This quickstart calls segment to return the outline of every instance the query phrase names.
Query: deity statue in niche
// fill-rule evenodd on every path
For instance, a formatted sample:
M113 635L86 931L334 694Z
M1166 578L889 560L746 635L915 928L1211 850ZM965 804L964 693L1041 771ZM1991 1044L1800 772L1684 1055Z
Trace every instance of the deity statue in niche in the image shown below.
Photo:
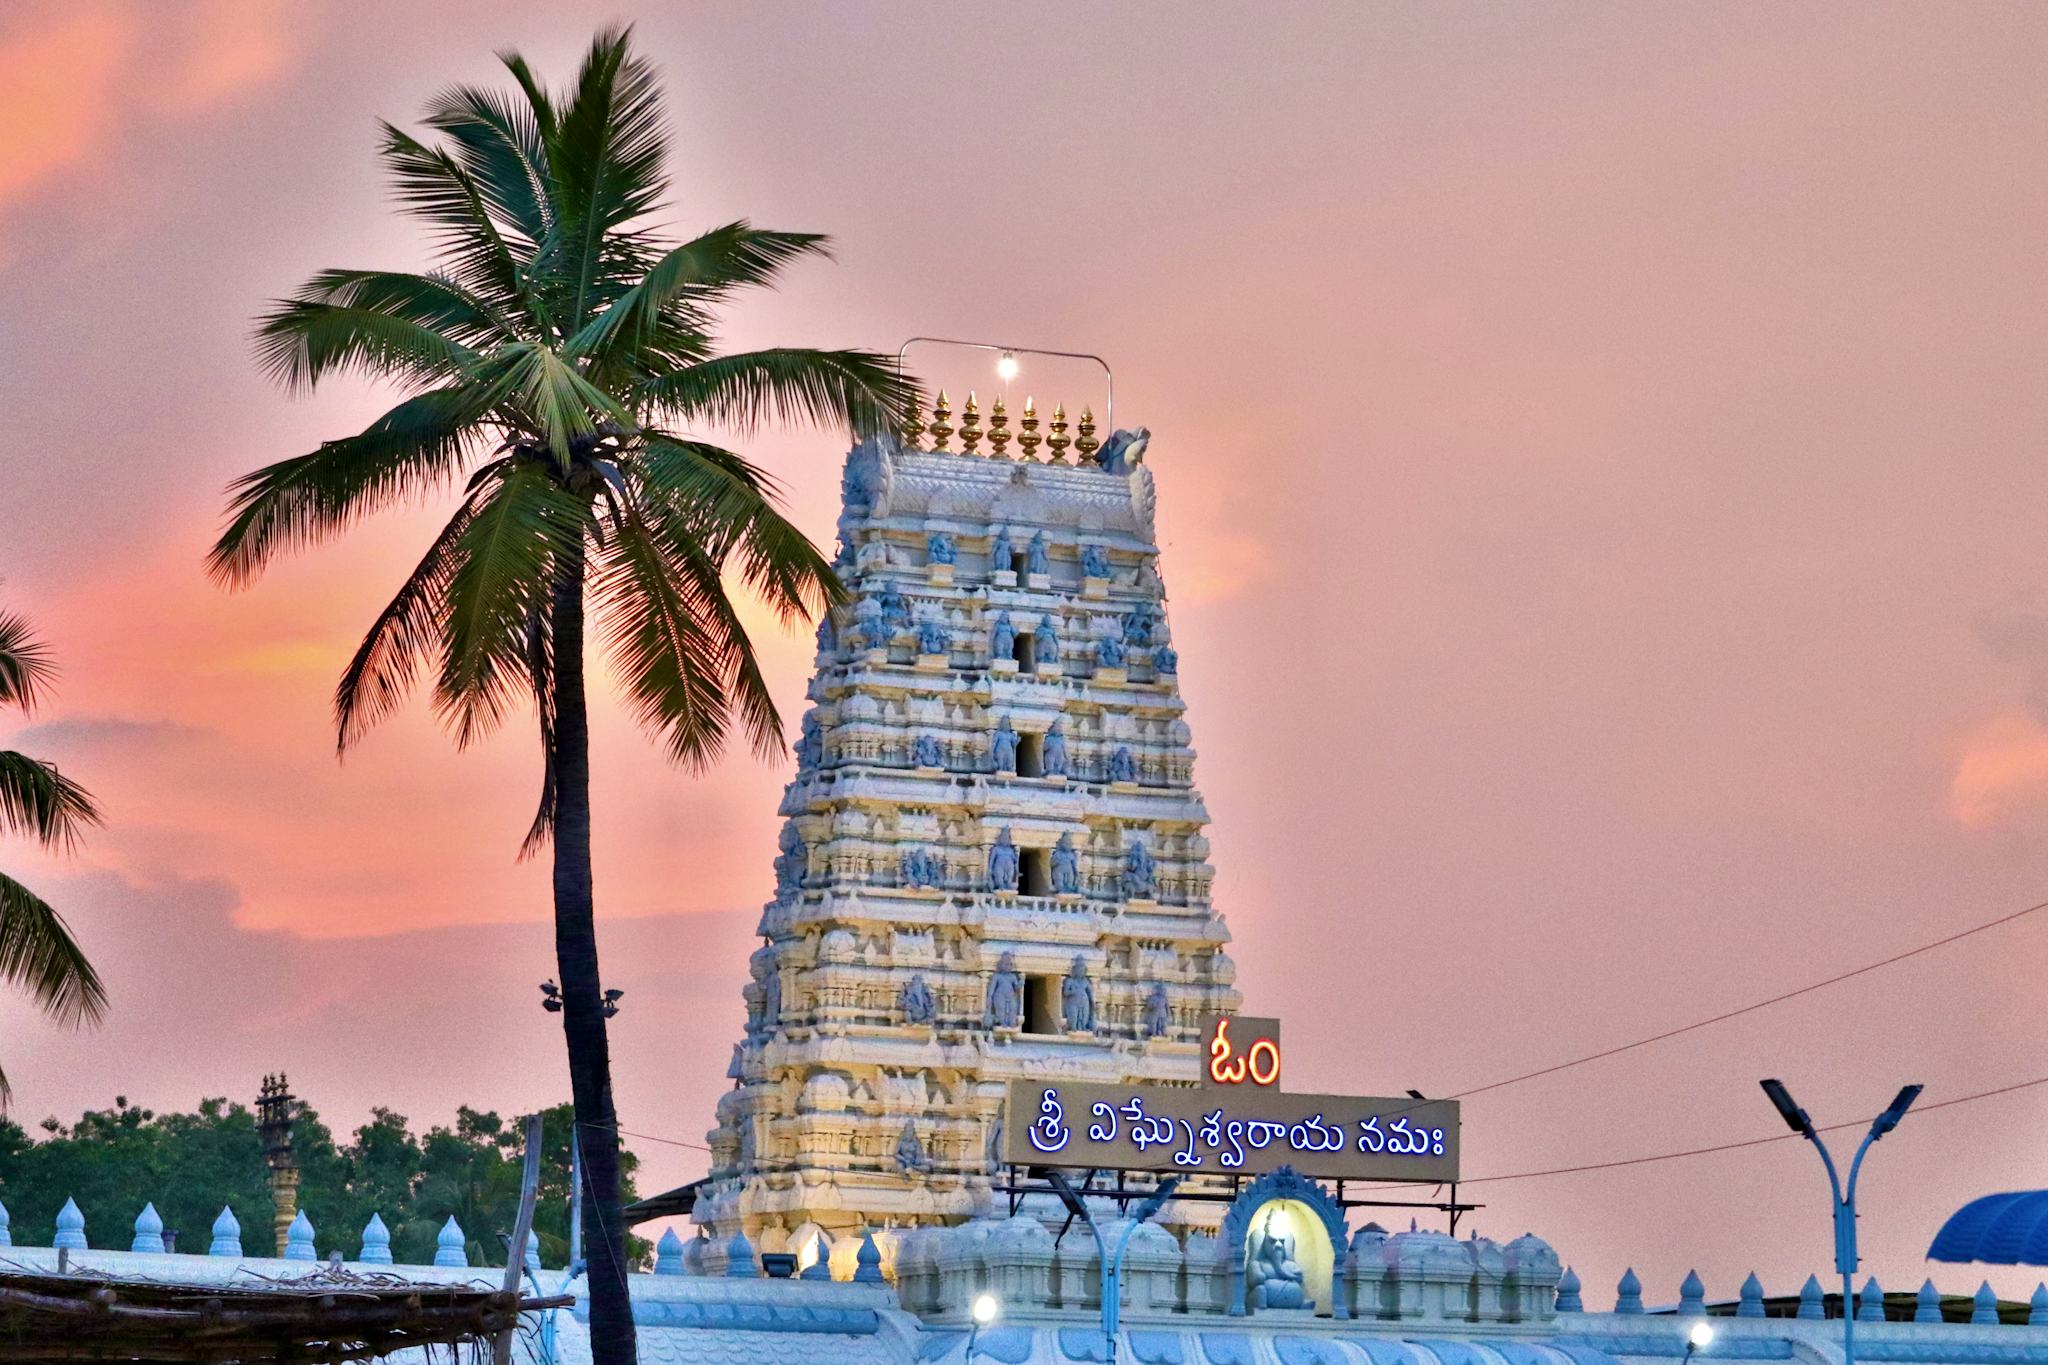
M1163 675L1177 674L1177 651L1166 645L1161 645L1153 650L1153 664L1157 673Z
M1061 651L1057 628L1057 618L1047 615L1035 637L1035 662L1040 665L1058 665L1061 661Z
M1305 1294L1305 1271L1297 1258L1295 1240L1284 1211L1276 1209L1254 1233L1248 1248L1247 1281L1252 1287L1253 1307L1260 1309L1300 1309L1314 1307Z
M1016 633L1007 611L998 614L991 628L991 659L1009 659L1014 651Z
M1047 776L1066 776L1069 770L1069 755L1062 722L1055 721L1044 737L1042 752L1043 774Z
M1054 893L1061 895L1077 894L1079 890L1079 872L1078 855L1073 845L1071 833L1062 833L1050 854L1050 872Z
M892 581L884 585L880 598L880 606L882 623L885 630L892 633L908 626L910 621L910 609L908 601Z
M953 536L943 531L934 531L928 535L927 542L928 561L933 564L952 565L956 562L956 548Z
M778 894L787 894L799 888L807 868L807 850L793 823L786 823L779 838L780 852L774 864Z
M1129 745L1119 745L1111 753L1107 767L1108 780L1112 782L1127 783L1136 781L1136 770L1134 757Z
M1114 635L1106 635L1097 644L1097 661L1100 666L1107 669L1124 668L1127 658L1127 650L1123 641Z
M1014 773L1017 769L1017 760L1019 737L1008 717L1000 717L997 729L992 733L990 748L993 771Z
M895 1158L900 1168L905 1172L927 1173L931 1168L931 1161L916 1131L914 1122L907 1122L895 1150Z
M1141 1025L1146 1037L1159 1037L1165 1035L1170 1027L1171 1017L1170 1005L1165 985L1159 982L1154 982L1143 1003Z
M937 737L929 732L921 732L913 742L912 755L913 765L920 768L937 768L943 766L943 753Z
M900 1005L906 1022L913 1024L929 1024L936 1016L936 1001L922 973L915 973L902 989L900 996Z
M1012 570L1014 555L1013 547L1007 531L999 530L992 540L990 552L990 567L992 572L1005 572Z
M1107 553L1102 546L1091 544L1083 547L1081 557L1084 576L1105 579L1110 576L1110 566Z
M871 595L864 595L856 602L854 632L863 643L871 647L884 642L887 634L882 605L878 597Z
M990 981L986 1017L988 1022L996 1028L1014 1029L1019 1026L1022 1017L1024 981L1016 969L1013 952L1005 951L999 957L996 970Z
M1132 899L1151 899L1156 895L1157 881L1155 864L1146 844L1140 839L1133 842L1127 850L1121 881L1126 897Z
M1043 532L1039 532L1034 535L1027 548L1027 574L1043 576L1049 574L1049 565L1047 545Z
M1155 622L1154 610L1149 602L1139 601L1124 618L1124 634L1127 642L1135 647L1150 644Z
M1088 977L1084 958L1077 954L1074 958L1061 986L1062 1011L1066 1028L1073 1032L1083 1032L1092 1029L1094 1005L1092 987Z
M823 756L821 728L815 710L806 712L802 719L799 740L793 748L800 767L811 768L818 766Z
M1014 846L1010 829L1005 827L1000 830L988 854L987 869L991 888L1000 891L1014 891L1018 888L1020 870L1018 853Z
M944 622L935 615L928 615L918 622L916 634L920 653L930 655L947 654L950 650L950 634Z

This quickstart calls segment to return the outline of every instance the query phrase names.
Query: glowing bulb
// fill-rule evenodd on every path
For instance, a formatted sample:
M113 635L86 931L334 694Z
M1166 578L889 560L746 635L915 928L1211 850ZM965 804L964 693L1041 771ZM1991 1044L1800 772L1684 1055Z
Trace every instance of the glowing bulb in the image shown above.
M1715 1335L1714 1329L1707 1321L1700 1321L1693 1324L1688 1334L1688 1340L1691 1347L1697 1350L1703 1350L1711 1344Z
M1019 365L1013 353L1006 351L1001 354L996 367L1000 381L1007 382L1015 379L1019 371Z
M1270 1235L1286 1236L1291 1234L1292 1219L1289 1211L1283 1207L1278 1207L1270 1214L1267 1224L1267 1230Z
M970 1311L976 1324L986 1325L992 1322L998 1317L1000 1310L1000 1301L993 1293L982 1293L973 1300Z

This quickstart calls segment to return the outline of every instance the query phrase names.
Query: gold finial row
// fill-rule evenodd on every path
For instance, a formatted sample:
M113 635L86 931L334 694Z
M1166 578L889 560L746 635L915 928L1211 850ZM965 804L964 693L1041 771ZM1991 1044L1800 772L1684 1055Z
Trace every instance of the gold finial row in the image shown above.
M1050 436L1042 435L1034 396L1026 397L1015 435L1021 460L1036 463L1040 446L1046 446L1048 463L1067 464L1066 453L1071 447L1079 464L1091 463L1101 443L1095 436L1096 426L1091 408L1083 406L1072 438L1063 404L1055 406L1049 424ZM994 459L1010 459L1008 448L1013 436L1005 400L1000 394L993 399L984 430L977 392L970 391L960 411L959 433L963 454L980 455L979 444L986 435ZM950 452L949 442L956 429L950 422L953 412L944 390L937 393L929 424L922 422L920 413L912 411L903 429L904 444L916 449L928 433L931 451Z

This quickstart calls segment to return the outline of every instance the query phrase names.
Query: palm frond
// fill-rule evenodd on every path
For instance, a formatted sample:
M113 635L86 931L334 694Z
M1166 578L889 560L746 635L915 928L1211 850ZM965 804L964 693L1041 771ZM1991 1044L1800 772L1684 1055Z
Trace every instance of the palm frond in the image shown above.
M55 909L18 882L0 873L0 981L26 988L38 1007L61 1024L99 1023L106 1008L106 993L97 973Z
M464 377L477 357L474 350L446 333L385 308L323 302L316 287L310 287L293 298L277 301L259 320L255 343L259 365L288 392L306 393L331 374L351 373L413 385L442 383Z
M436 708L463 747L494 730L515 697L531 689L527 669L527 629L535 612L545 610L558 556L587 534L590 516L588 507L554 480L541 465L515 461L482 483L469 521L456 538L442 616L443 657L435 694Z
M55 667L46 647L37 639L26 617L13 613L0 612L0 705L13 705L25 711L32 711L55 678Z
M556 820L558 786L555 754L554 655L549 611L535 611L528 624L527 639L527 672L536 707L543 762L541 790L536 813L517 855L522 861L535 855L552 835Z
M528 240L511 224L514 242L494 219L484 189L445 151L427 146L389 123L382 124L384 142L379 152L396 186L397 198L406 211L433 225L451 274L472 289L498 299L504 311L516 299L540 331L547 328L546 311L527 281L538 242Z
M425 122L454 141L456 162L481 191L494 216L511 226L527 243L537 245L552 235L554 224L548 194L547 154L536 110L493 90L458 85L446 92L429 107Z
M84 827L101 823L101 815L89 793L61 774L54 764L12 751L0 750L0 829L30 835L46 846L71 848Z
M561 321L566 329L580 329L604 301L599 288L608 278L645 273L649 243L625 227L655 209L666 188L662 96L652 65L630 53L630 27L601 31L591 46L548 148L558 227L556 270L568 289L569 307Z
M631 705L641 724L663 740L671 758L693 770L702 770L719 755L730 722L729 681L735 670L735 641L716 632L704 582L679 561L675 552L645 519L630 511L613 529L593 584L604 640ZM721 593L714 574L709 595Z
M776 348L721 356L652 378L636 388L633 397L665 422L711 422L750 432L771 419L850 428L857 435L899 428L918 402L916 386L898 371L894 358L864 351Z
M324 443L316 451L261 468L230 485L229 521L207 558L210 575L229 587L251 582L273 555L307 546L351 525L359 517L453 482L482 433L477 424L488 411L493 394L472 385L457 385L422 393L397 404L358 435Z
M412 687L422 663L434 652L440 633L458 545L473 517L478 494L472 492L448 521L410 575L367 632L337 685L334 701L338 752L343 752L400 705ZM487 480L500 466L495 464L478 473Z
M589 322L566 345L572 355L599 355L615 346L637 350L680 302L687 299L692 308L721 299L739 287L770 285L784 264L804 254L830 255L828 240L824 235L756 230L743 221L716 228L670 250L614 303ZM693 330L700 319L694 311L686 317Z

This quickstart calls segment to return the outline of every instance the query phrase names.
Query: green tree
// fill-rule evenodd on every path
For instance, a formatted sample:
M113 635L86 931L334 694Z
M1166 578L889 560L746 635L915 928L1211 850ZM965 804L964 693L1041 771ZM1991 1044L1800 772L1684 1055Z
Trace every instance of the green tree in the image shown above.
M517 54L503 56L515 89L452 88L426 111L431 144L386 124L381 152L402 206L434 229L440 267L428 273L326 270L261 320L259 352L274 376L294 390L349 370L396 382L406 397L364 430L240 479L210 567L228 585L247 584L273 556L330 537L367 514L443 490L459 490L453 514L363 641L336 688L339 743L345 748L398 704L424 666L433 667L435 706L460 745L491 731L522 695L535 700L543 752L542 796L524 848L552 839L556 954L574 1109L586 1164L586 1227L622 1229L617 1125L594 922L585 660L587 606L632 709L676 761L696 769L713 761L736 725L763 755L779 752L782 727L727 583L750 590L787 623L804 619L844 596L829 563L777 510L771 480L741 455L688 433L704 422L747 430L768 419L842 422L861 432L899 425L916 396L884 358L867 352L784 348L718 355L716 315L742 289L769 285L789 261L826 250L824 237L731 224L670 246L648 222L666 194L664 113L656 76L621 28L598 36L571 87L550 95ZM635 1355L622 1239L589 1238L592 1345L595 1365L632 1365Z
M51 1018L68 1026L99 1022L104 1013L107 995L95 971L56 910L22 884L0 872L0 981L24 989ZM85 827L100 823L100 814L88 792L59 773L55 765L11 750L0 750L0 832L27 834L45 846L69 849ZM0 706L32 712L55 676L49 655L20 615L0 612ZM0 1070L0 1109L12 1096L4 1070Z

